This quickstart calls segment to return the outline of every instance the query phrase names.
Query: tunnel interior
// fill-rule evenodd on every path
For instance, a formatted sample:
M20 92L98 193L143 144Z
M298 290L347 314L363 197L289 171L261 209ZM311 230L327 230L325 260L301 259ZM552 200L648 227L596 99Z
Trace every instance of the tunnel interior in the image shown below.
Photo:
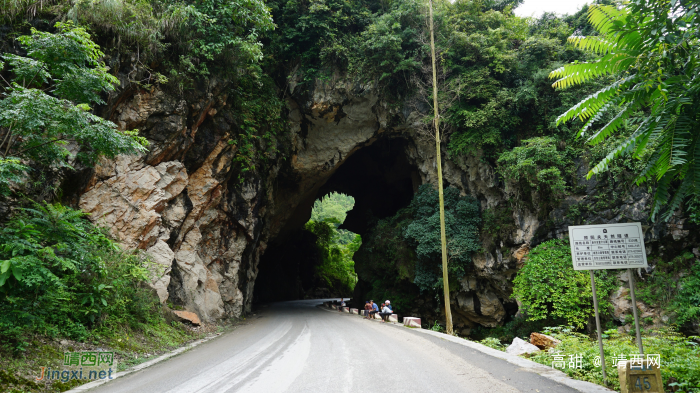
M400 209L409 205L415 192L420 184L419 170L410 164L405 154L408 141L400 138L382 138L367 146L362 148L349 157L306 203L300 204L278 237L271 240L259 263L259 272L255 283L254 303L335 296L350 296L350 293L334 293L315 277L315 269L321 262L321 256L316 246L316 235L304 229L304 225L310 218L314 201L332 192L336 192L352 196L355 200L355 204L340 227L361 235L365 234L375 220L392 216Z

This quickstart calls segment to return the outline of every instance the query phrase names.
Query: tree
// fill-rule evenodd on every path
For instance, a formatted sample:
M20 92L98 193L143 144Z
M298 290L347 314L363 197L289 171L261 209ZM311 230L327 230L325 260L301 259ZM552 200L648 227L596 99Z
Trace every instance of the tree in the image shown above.
M405 230L404 237L415 249L415 253L418 258L417 269L424 273L416 276L416 283L422 291L430 289L437 289L443 285L437 274L433 274L427 271L435 272L439 265L435 261L440 261L443 255L442 237L449 238L445 248L446 258L449 262L446 270L440 267L442 275L449 274L453 283L464 276L470 267L472 254L481 248L479 241L479 228L481 221L478 202L471 196L460 196L459 190L453 187L447 187L444 191L444 212L445 234L441 233L441 221L439 193L429 183L420 186L413 199L410 206L412 210L412 220Z
M94 164L100 155L113 157L117 155L145 151L146 139L137 136L138 131L119 131L115 124L91 113L89 103L104 104L101 95L105 92L113 90L117 80L100 61L104 55L85 30L72 24L59 22L55 25L59 33L53 34L32 29L32 34L18 39L27 51L27 57L7 53L3 54L0 63L0 70L9 65L10 77L0 91L0 192L7 191L8 182L17 180L18 174L25 173L30 169L19 161L28 160L45 167L70 168L74 159L88 165ZM74 157L68 149L70 143L75 143L81 149Z
M553 86L557 88L565 88L607 75L617 76L615 81L572 107L558 118L557 124L578 118L586 122L578 133L579 137L587 136L607 111L615 114L612 119L588 137L587 142L594 145L623 130L625 125L635 125L635 130L588 173L589 178L606 170L615 158L628 154L640 158L651 150L646 166L637 176L636 183L640 184L650 180L658 181L652 208L652 220L664 209L663 219L669 219L687 197L700 194L700 79L698 75L700 71L700 2L689 0L632 0L621 9L605 5L594 5L589 7L589 21L601 35L588 37L572 36L568 41L579 48L592 51L601 56L597 61L588 63L571 63L551 72L550 78L558 78ZM641 110L644 115L636 116Z

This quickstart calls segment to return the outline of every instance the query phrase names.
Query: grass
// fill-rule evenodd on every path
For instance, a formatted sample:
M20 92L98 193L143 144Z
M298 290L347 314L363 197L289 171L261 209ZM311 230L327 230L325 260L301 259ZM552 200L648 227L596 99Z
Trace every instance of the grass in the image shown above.
M136 329L126 327L118 329L93 331L87 340L80 342L64 339L58 339L37 335L26 338L29 343L25 351L18 353L8 348L0 348L0 391L11 393L27 392L35 393L62 392L78 386L84 382L72 380L66 383L58 381L43 381L38 383L34 380L40 373L40 367L62 367L63 352L90 351L114 351L119 372L161 355L195 340L203 338L209 334L231 330L237 322L231 321L223 324L194 327L178 323L167 323L163 318L159 322L141 325Z
M578 333L567 327L543 328L544 333L551 335L563 342L556 347L566 364L562 371L572 378L603 385L616 390L620 389L615 362L623 356L628 360L630 355L638 353L634 335L619 332L615 329L606 330L603 336L604 350L608 376L607 385L603 379L601 366L596 367L594 361L599 355L597 340L584 334ZM671 329L660 329L656 330L644 330L642 342L646 354L660 354L661 373L665 391L679 393L700 393L700 337L696 336L687 337ZM533 354L524 356L535 362L550 366L554 360L554 352L541 351ZM494 337L488 337L478 342L489 347L504 351L506 347L500 340ZM581 368L569 368L570 356L582 355Z

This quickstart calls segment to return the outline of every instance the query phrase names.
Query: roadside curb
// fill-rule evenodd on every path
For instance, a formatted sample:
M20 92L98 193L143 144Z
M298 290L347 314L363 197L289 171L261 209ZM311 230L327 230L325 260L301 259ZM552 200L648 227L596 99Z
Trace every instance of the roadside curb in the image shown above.
M442 333L420 328L408 328L412 331L433 336L442 339L476 350L490 356L503 360L556 382L576 390L583 393L609 393L614 391L600 385L585 381L576 380L570 377L561 371L524 358L491 348L481 344L461 338ZM398 328L407 328L400 324L388 323L386 325ZM321 306L316 307L328 311L336 311L327 309Z
M156 358L137 365L121 372L116 373L113 379L98 380L87 383L67 391L63 393L73 393L84 392L116 379L141 370L166 360L191 349L199 345L222 335L222 333L216 333L200 339L162 355Z

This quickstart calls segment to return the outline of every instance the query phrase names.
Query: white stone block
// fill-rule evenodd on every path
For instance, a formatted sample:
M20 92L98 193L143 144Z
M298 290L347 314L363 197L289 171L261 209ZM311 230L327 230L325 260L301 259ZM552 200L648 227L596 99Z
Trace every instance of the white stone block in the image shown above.
M404 326L421 328L421 319L416 317L405 317L404 316L403 321Z

